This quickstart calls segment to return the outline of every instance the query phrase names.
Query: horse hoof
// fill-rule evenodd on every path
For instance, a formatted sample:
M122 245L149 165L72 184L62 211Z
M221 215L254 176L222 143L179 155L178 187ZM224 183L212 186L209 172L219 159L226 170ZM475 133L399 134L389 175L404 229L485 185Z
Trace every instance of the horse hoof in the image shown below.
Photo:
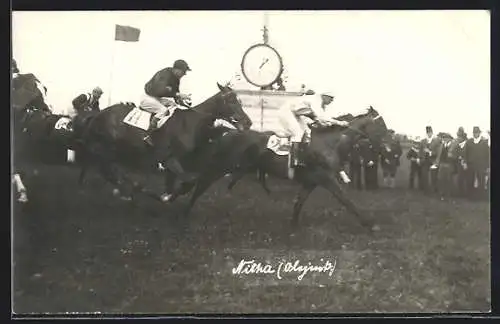
M124 201L131 201L132 199L132 197L126 196L121 196L120 199Z
M171 194L165 193L160 196L161 201L165 203L170 201L173 195Z
M371 227L372 231L373 232L379 232L381 229L379 225L375 225Z
M116 188L114 188L112 192L114 196L116 196L120 195L120 190Z

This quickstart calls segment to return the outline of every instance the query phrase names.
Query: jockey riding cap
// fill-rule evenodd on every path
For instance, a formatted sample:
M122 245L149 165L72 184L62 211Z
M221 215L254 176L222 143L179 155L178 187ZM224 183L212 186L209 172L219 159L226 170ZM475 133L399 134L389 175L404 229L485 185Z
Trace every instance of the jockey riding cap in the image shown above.
M183 71L191 71L190 67L188 66L187 62L181 59L182 60L176 60L173 65L173 67Z
M333 98L335 97L333 93L333 91L325 91L321 92L321 95L326 96Z
M97 94L101 94L101 95L103 94L103 90L99 87L95 87L93 90L93 92Z

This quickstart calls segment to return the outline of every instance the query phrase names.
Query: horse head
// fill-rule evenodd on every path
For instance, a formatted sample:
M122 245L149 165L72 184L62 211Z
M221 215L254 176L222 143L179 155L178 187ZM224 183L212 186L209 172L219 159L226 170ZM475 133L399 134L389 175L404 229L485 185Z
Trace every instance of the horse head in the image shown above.
M217 109L216 118L225 120L229 122L239 130L247 130L252 126L252 121L242 108L241 102L238 98L235 92L228 86L224 86L218 83L216 84L221 91L216 95L217 101Z
M388 130L385 122L382 116L370 105L366 113L354 117L350 123L349 127L344 131L344 134L352 138L359 138L361 137L369 139L371 143L378 147L380 147L384 138L387 134Z
M50 109L45 99L46 97L46 89L33 74L20 74L13 80L12 99L12 107L14 112L16 123L23 124L34 116L38 116L43 117L51 114Z
M33 74L20 74L12 83L12 103L15 110L20 111L29 109L34 110L38 109L40 110L51 111L46 101L46 96L47 90Z

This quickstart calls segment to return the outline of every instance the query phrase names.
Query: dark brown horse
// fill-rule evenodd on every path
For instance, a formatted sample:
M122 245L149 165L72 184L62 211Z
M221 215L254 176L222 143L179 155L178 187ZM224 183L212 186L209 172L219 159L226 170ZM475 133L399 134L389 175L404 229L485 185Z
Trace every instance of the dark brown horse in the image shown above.
M232 89L218 84L219 92L202 103L190 109L176 111L166 123L153 133L152 138L155 147L151 147L143 141L146 133L143 129L126 124L122 121L136 105L123 103L116 104L103 110L93 117L84 131L82 138L82 143L85 149L81 162L83 167L80 176L80 183L83 181L87 168L96 164L104 178L117 187L125 199L131 199L133 194L142 191L143 187L136 183L131 182L125 174L119 171L119 167L138 165L164 163L173 155L181 162L191 159L198 149L207 145L216 119L226 120L241 130L248 129L251 125L251 121L242 108L241 103ZM165 181L168 192L175 196L180 187L177 182L178 178L176 172L169 170L168 165L165 174Z
M338 173L342 168L341 151L350 146L360 138L367 138L378 147L387 132L387 128L383 119L376 110L371 107L367 113L353 118L348 128L333 127L312 129L311 143L304 154L306 166L296 168L294 180L302 187L295 199L292 221L293 229L298 225L298 217L303 206L308 197L316 187L321 186L329 191L350 211L357 216L361 224L371 228L373 224L356 208L353 202L349 199L341 186ZM267 174L280 178L288 179L287 172L288 157L277 155L266 147L271 134L252 131L239 132L229 131L217 140L215 152L212 157L204 166L204 170L195 187L185 211L185 216L187 216L197 199L216 181L228 173L234 174L229 189L249 172L253 173L258 172L260 181L267 192L269 192L265 183Z
M53 114L45 101L46 93L47 90L33 74L20 74L12 82L12 112L11 116L12 126L12 136L11 140L13 149L14 182L18 188L21 186L22 190L18 190L19 197L24 201L27 200L26 188L22 185L21 174L25 174L27 169L32 167L27 165L34 162L41 163L55 163L54 157L58 153L64 153L65 147L73 147L73 134L71 126L72 119L68 116Z

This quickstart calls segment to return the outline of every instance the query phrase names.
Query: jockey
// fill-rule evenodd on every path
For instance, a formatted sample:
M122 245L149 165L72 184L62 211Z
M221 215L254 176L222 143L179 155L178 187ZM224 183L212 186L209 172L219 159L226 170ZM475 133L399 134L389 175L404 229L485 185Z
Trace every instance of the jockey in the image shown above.
M99 104L99 100L103 93L102 89L99 87L95 87L91 93L81 94L75 98L72 102L73 107L78 114L85 112L96 112L100 111Z
M153 114L155 118L153 119L152 126L148 131L148 135L144 139L149 145L153 145L150 137L151 133L156 129L157 122L163 117L172 114L176 108L185 109L181 105L190 107L190 96L179 92L180 81L187 71L192 71L185 60L176 60L172 67L168 67L157 72L145 85L145 93L140 103L140 108Z
M318 98L314 95L314 91L309 90L304 92L305 98L291 104L283 106L280 113L280 120L289 137L291 137L290 168L304 164L301 160L301 153L307 144L310 130L308 124L316 123L322 126L338 125L344 127L348 126L348 122L338 120L327 116L324 109L334 101L334 95L330 92L321 92Z

